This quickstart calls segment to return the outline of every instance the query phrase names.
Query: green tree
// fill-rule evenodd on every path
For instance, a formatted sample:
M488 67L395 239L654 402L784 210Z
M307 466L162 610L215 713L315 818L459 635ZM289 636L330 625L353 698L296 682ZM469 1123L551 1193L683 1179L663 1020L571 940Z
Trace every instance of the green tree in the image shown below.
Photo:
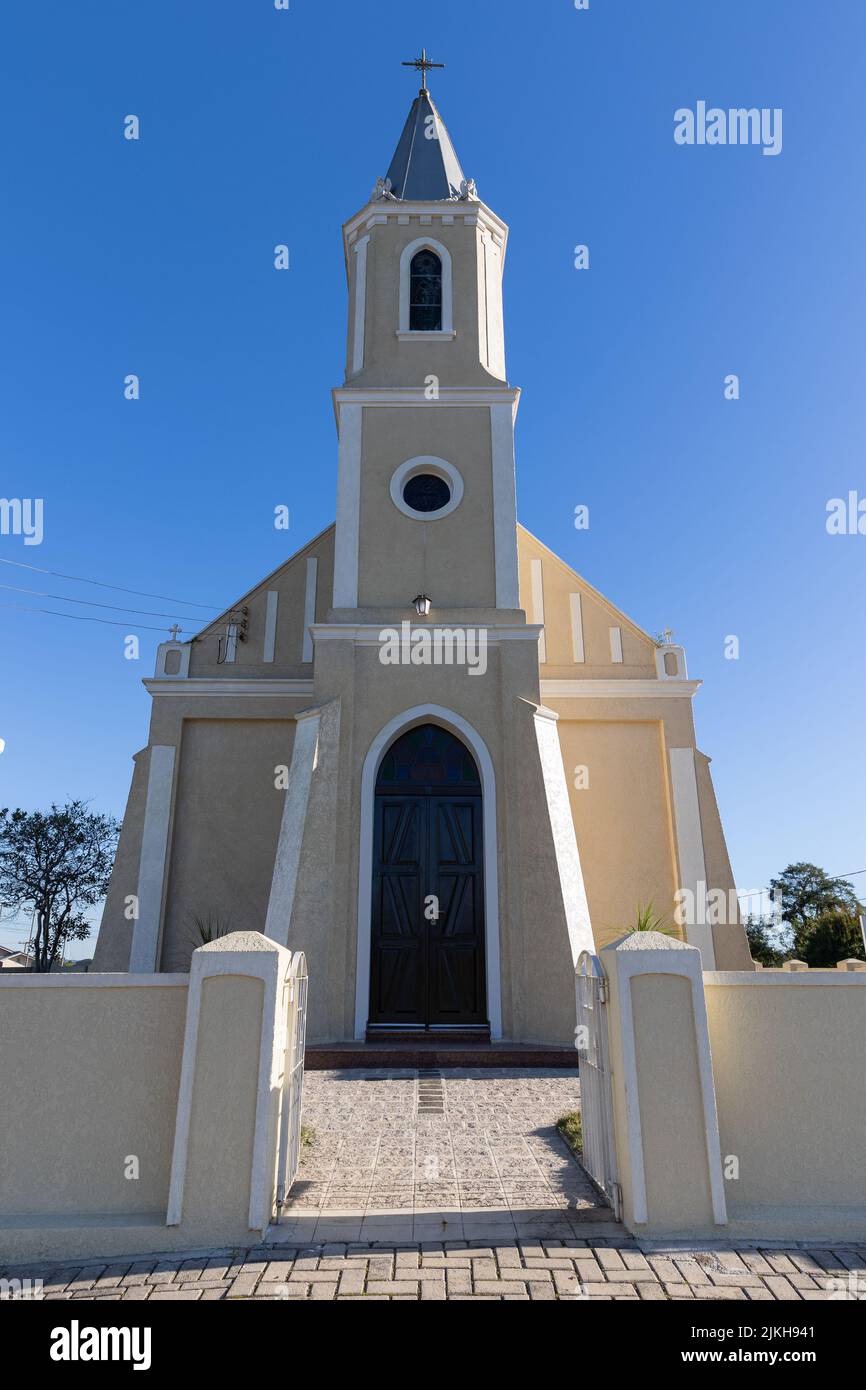
M770 880L771 895L781 911L782 919L790 925L793 933L793 944L795 955L804 960L808 940L820 918L827 914L855 918L860 910L860 905L849 883L843 879L830 877L825 871L810 863L800 862L788 866L779 877Z
M790 955L790 950L785 950L785 942L772 920L750 915L745 920L744 925L752 958L766 968L779 968Z
M804 944L802 957L811 968L832 967L843 959L865 959L862 935L858 918L852 915L830 910L820 915L815 922Z
M61 954L65 941L87 939L91 929L83 910L100 902L107 891L120 826L113 818L91 813L83 801L73 801L61 807L52 804L49 812L0 809L0 907L18 912L31 911L35 917L35 934L32 944L35 971L49 971Z

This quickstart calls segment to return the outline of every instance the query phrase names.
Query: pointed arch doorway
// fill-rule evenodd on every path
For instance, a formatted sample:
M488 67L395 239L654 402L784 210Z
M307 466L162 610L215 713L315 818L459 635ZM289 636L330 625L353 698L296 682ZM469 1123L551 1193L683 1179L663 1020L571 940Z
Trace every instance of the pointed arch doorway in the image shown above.
M483 796L481 779L473 754L454 732L437 724L423 722L398 736L382 757L375 783L372 845L369 1027L372 1031L466 1029L484 1031L488 1028L486 991Z

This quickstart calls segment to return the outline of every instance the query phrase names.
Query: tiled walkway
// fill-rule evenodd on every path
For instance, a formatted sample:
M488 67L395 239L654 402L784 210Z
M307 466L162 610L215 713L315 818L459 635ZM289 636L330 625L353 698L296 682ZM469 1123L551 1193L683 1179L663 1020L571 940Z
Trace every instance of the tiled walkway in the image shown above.
M36 1297L64 1300L421 1300L866 1300L866 1245L840 1244L829 1250L775 1242L684 1246L634 1240L614 1221L554 1128L557 1117L578 1107L579 1086L575 1071L450 1071L438 1078L410 1073L309 1072L305 1080L305 1123L316 1132L282 1221L262 1247L110 1261L74 1261L0 1269L0 1278L41 1279Z
M577 1071L486 1070L426 1074L413 1072L309 1072L304 1081L304 1119L316 1136L307 1148L281 1224L300 1243L370 1240L510 1239L523 1233L554 1238L570 1238L587 1221L608 1223L612 1216L554 1126L557 1119L580 1104Z

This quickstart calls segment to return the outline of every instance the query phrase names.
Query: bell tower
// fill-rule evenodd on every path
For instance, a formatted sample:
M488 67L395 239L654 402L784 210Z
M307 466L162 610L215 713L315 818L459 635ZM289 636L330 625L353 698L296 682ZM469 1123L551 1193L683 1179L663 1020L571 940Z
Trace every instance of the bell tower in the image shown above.
M386 176L378 178L369 202L343 227L349 306L345 380L334 393L339 439L339 472L333 609L342 614L364 610L406 610L417 593L430 595L434 615L459 610L506 610L512 618L518 608L517 555L513 431L519 393L506 379L501 283L509 229L480 199L473 179L466 178L445 124L426 86L427 53L409 65L422 72L422 86L410 110Z

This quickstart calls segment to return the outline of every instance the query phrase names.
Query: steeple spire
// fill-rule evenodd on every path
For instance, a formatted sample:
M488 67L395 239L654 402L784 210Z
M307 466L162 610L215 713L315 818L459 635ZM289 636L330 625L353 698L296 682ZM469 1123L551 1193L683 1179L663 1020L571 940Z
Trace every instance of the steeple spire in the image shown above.
M401 64L421 71L422 85L413 104L389 168L386 181L379 181L379 196L409 201L444 201L466 196L467 182L444 122L431 98L426 85L427 71L432 68L444 68L444 64L429 61L424 47L421 57Z

